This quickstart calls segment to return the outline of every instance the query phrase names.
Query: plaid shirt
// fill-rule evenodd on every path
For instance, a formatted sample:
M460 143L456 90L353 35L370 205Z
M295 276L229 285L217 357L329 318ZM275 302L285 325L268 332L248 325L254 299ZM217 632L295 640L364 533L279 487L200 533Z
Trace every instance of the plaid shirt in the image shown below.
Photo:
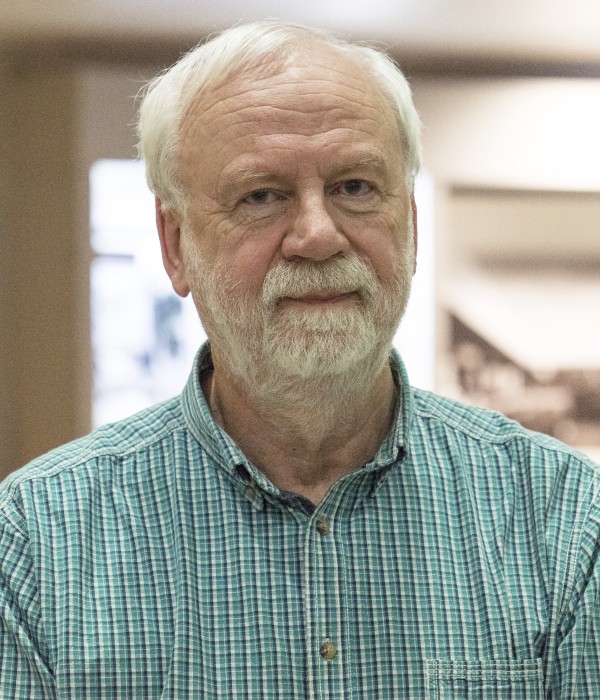
M208 348L202 350L182 396L103 429L38 459L6 480L0 490L0 698L13 700L46 698L119 700L189 698L329 699L442 698L535 700L541 698L600 699L600 546L599 471L591 462L551 439L527 431L503 417L410 388L398 356L391 361L402 396L392 429L372 462L336 482L318 508L273 486L213 422L199 386L200 363L209 361Z

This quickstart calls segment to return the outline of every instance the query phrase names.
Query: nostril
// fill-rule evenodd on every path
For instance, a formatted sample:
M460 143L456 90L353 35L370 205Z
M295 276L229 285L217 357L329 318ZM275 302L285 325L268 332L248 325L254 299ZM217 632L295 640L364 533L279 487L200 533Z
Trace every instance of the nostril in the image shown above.
M296 258L319 260L323 260L348 251L350 246L345 234L336 224L323 205L317 208L313 206L302 211L295 218L288 233L285 238L282 245L282 255L289 260Z

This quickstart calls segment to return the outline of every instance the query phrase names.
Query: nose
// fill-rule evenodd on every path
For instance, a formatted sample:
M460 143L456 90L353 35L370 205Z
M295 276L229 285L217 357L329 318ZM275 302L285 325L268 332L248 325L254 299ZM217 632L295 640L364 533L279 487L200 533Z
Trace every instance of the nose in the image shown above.
M316 261L321 261L349 250L350 246L348 239L337 225L327 209L325 193L314 193L298 201L293 213L293 217L282 243L282 256L287 260L309 259Z

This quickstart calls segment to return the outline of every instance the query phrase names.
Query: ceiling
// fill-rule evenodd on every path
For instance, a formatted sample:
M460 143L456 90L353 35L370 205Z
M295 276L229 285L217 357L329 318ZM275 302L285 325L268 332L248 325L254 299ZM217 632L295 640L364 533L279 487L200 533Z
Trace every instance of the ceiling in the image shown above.
M29 55L64 57L68 55L107 60L142 60L164 54L166 59L191 46L205 35L235 23L266 17L277 17L333 29L351 38L382 42L409 72L420 74L431 72L547 75L581 75L600 76L600 2L596 0L361 0L305 0L301 3L286 0L46 0L0 0L0 46L5 57Z

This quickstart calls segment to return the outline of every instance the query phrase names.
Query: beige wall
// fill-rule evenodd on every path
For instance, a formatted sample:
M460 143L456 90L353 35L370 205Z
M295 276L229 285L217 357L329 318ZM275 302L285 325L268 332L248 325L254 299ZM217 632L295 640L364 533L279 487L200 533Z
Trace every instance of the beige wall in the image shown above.
M457 187L451 193L451 209L448 213L447 225L452 233L453 247L456 256L487 264L510 264L514 263L571 267L596 265L600 271L600 192L555 192L473 189ZM600 365L600 347L598 354Z
M0 404L2 451L0 470L6 472L32 456L80 432L87 425L82 410L86 380L82 375L82 339L87 337L87 320L82 311L86 306L85 257L79 234L84 224L79 206L80 184L76 161L76 93L74 73L70 68L52 69L39 66L6 68L2 73L3 114L2 203L2 293L1 302L3 347Z
M88 168L97 157L134 157L134 97L143 81L136 70L35 64L0 66L0 119L4 127L0 131L0 261L0 386L0 477L49 449L87 432L90 425L91 375L89 305L89 271Z
M7 168L1 165L6 162L11 139L7 129L10 122L10 106L8 100L0 98L0 261L0 452L3 456L0 462L0 472L12 465L14 453L9 447L10 435L12 431L11 413L9 399L10 384L9 380L14 371L12 363L13 355L10 351L13 340L14 333L9 326L9 302L11 283L8 273L9 263L8 219L10 208L8 200L9 196ZM8 80L7 72L4 67L0 65L0 95L5 96L4 86Z
M600 130L596 127L600 121L600 78L503 78L419 79L414 82L415 100L424 122L424 152L426 166L441 180L454 184L493 188L559 191L600 191Z

